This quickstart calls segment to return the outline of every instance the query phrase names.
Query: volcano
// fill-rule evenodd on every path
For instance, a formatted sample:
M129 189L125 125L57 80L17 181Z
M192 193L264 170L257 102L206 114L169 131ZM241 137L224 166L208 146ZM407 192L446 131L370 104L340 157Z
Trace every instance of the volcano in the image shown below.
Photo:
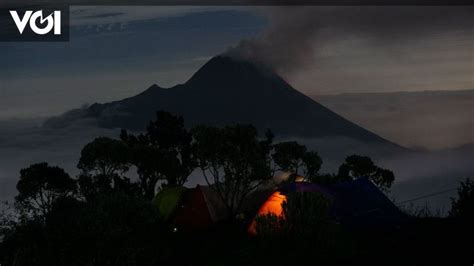
M164 88L154 85L138 95L118 101L101 104L97 103L80 112L80 118L91 118L97 121L99 127L112 128L124 128L132 130L143 130L149 121L153 119L157 110L164 110L184 117L186 125L190 127L199 124L221 126L239 123L252 124L262 131L270 128L276 136L313 138L324 137L346 137L365 142L386 143L390 142L375 134L347 120L296 90L277 74L268 68L251 62L239 60L224 56L218 56L211 59L203 66L185 83L169 88ZM54 118L46 123L51 125L58 124L59 118ZM71 121L71 114L64 114L63 120ZM77 111L70 111L77 115Z

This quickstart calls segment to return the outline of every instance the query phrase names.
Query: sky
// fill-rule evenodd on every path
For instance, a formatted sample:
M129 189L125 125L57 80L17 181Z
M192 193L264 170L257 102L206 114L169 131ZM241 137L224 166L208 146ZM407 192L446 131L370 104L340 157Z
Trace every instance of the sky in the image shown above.
M65 43L0 43L0 119L43 117L54 115L87 104L117 100L139 93L153 84L168 87L184 82L211 57L223 53L250 56L272 66L297 89L308 95L318 95L343 93L473 89L474 36L473 7L275 7L170 7L72 6L71 11L71 30L70 41Z

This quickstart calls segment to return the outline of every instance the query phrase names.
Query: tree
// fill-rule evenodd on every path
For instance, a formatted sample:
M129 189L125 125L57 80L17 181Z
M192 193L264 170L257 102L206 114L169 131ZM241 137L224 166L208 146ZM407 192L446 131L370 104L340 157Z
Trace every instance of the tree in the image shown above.
M109 194L102 194L89 201L82 201L69 197L58 199L53 205L50 211L42 220L33 219L21 221L16 220L0 241L0 264L5 265L148 265L153 260L153 265L160 264L168 265L172 262L159 262L165 255L169 255L170 249L177 250L171 247L173 241L168 237L166 225L161 221L158 210L152 202L142 197L135 197L120 193L113 193Z
M351 180L363 177L367 177L382 190L388 190L391 186L395 178L393 172L387 169L381 168L375 165L373 161L368 156L351 155L345 159L345 161L339 168L337 178L340 180Z
M17 189L19 193L15 198L15 203L21 211L35 215L46 215L51 209L55 201L68 196L74 193L76 189L76 182L61 168L54 166L49 166L48 163L43 162L43 163L34 164L20 171L20 179L17 184Z
M79 186L81 194L87 199L102 193L108 193L114 190L127 191L133 190L133 186L128 178L122 175L129 170L130 164L130 149L120 140L113 139L106 137L100 137L95 139L84 147L81 152L81 156L77 166L82 172L78 179Z
M466 180L461 182L459 187L457 191L458 195L457 199L452 198L452 208L450 212L450 216L464 219L469 220L474 220L474 183L471 179L467 178Z
M308 151L310 152L306 152L302 159L304 168L303 173L306 178L314 182L318 182L317 181L321 175L319 173L320 168L321 170L322 160L318 153L313 151Z
M279 168L279 170L287 172L291 172L297 175L299 170L303 165L303 158L307 150L305 146L301 145L294 141L290 141L288 142L284 142L278 143L274 145L274 153L272 157L275 163Z
M154 197L157 184L161 180L166 180L167 173L169 173L172 165L169 161L171 158L165 153L155 147L147 145L146 141L135 142L131 143L130 138L126 141L131 145L132 164L137 168L138 180L138 184L142 193L146 198L151 199Z
M288 142L282 142L274 145L274 153L271 155L274 161L281 171L290 172L296 176L301 173L305 178L312 181L316 181L318 176L318 171L320 170L322 163L321 159L317 152L311 151L307 151L307 148L303 145L301 145L294 141L290 141Z
M191 147L192 137L191 133L184 127L184 119L180 116L176 116L164 111L158 111L156 115L156 120L151 122L150 123L147 128L147 136L151 145L159 148L164 154L168 168L166 175L168 185L182 185L186 182L188 177L196 167L196 162L193 156Z
M264 140L259 140L256 128L249 125L237 125L221 128L202 126L195 127L192 131L194 138L194 147L199 166L208 185L215 190L227 208L229 216L232 220L239 213L243 204L249 193L258 187L266 180L270 179L272 174L269 158L270 156L270 147L272 139L272 134L268 131Z
M157 118L148 125L146 133L137 135L129 134L126 130L122 130L121 139L132 150L132 156L131 160L132 164L136 166L140 185L146 197L153 198L158 181L162 180L166 180L168 185L182 185L186 182L188 177L196 167L196 161L194 158L191 145L192 137L190 133L184 126L184 121L182 117L174 116L167 112L163 111L159 111L156 116Z
M115 193L123 193L131 196L135 195L136 196L141 195L141 191L137 183L131 182L129 178L125 176L120 176L114 173L112 176L94 175L80 174L78 178L79 191L82 196L87 200L91 200L101 195Z
M85 173L94 175L107 177L116 174L120 175L128 171L130 165L129 152L128 148L122 141L105 137L98 137L84 147L81 152L81 156L77 167Z

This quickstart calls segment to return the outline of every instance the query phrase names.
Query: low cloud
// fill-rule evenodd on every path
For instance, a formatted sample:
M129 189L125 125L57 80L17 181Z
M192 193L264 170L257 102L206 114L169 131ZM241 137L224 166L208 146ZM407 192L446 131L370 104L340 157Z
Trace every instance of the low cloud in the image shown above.
M13 120L4 120L0 121L0 200L11 200L16 193L16 182L18 181L20 169L27 167L34 163L45 161L63 168L72 175L79 173L76 167L82 147L96 137L101 136L117 137L119 133L118 130L103 129L84 124L78 124L62 128L50 128L40 126L43 121L35 119L23 120L25 119L17 119Z
M346 138L298 139L290 138L306 145L309 149L318 151L324 162L322 172L334 173L346 157L353 154L368 155L380 166L394 171L396 178L390 197L397 202L440 191L449 188L458 187L458 181L465 177L474 177L474 171L471 160L474 156L474 146L466 146L458 148L434 152L394 152L393 147L383 145L369 144ZM83 146L99 136L118 137L119 129L106 129L98 128L86 121L66 127L53 128L40 126L43 120L0 120L0 200L11 200L16 193L16 185L19 175L19 170L34 163L46 161L53 165L58 165L74 176L78 173L76 166ZM418 207L427 204L433 209L448 210L451 196L455 196L455 190L449 193L414 202ZM201 176L199 171L195 171L189 179L188 186L205 183ZM276 142L283 141L290 139L276 139Z
M321 96L313 95L312 98L347 119L383 137L406 147L417 149L437 150L451 148L474 143L474 118L472 114L474 98L474 89L464 91L434 91L412 92L382 93L361 93Z

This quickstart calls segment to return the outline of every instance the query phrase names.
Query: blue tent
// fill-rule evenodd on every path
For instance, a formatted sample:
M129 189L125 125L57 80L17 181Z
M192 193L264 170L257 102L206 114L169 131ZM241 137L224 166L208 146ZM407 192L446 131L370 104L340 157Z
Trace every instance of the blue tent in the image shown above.
M324 185L302 182L290 183L279 189L282 193L301 192L316 192L324 195L331 200L332 204L330 211L332 216L342 225L347 228L359 231L383 229L392 228L400 225L407 221L407 216L403 213L388 199L386 195L367 178L359 178L355 180L329 185Z
M336 219L340 221L343 225L353 228L362 230L367 229L379 229L388 228L400 225L407 220L407 216L398 209L393 202L389 200L383 192L378 188L367 178L360 178L353 181L335 184L328 187L334 196L334 200L332 212Z

